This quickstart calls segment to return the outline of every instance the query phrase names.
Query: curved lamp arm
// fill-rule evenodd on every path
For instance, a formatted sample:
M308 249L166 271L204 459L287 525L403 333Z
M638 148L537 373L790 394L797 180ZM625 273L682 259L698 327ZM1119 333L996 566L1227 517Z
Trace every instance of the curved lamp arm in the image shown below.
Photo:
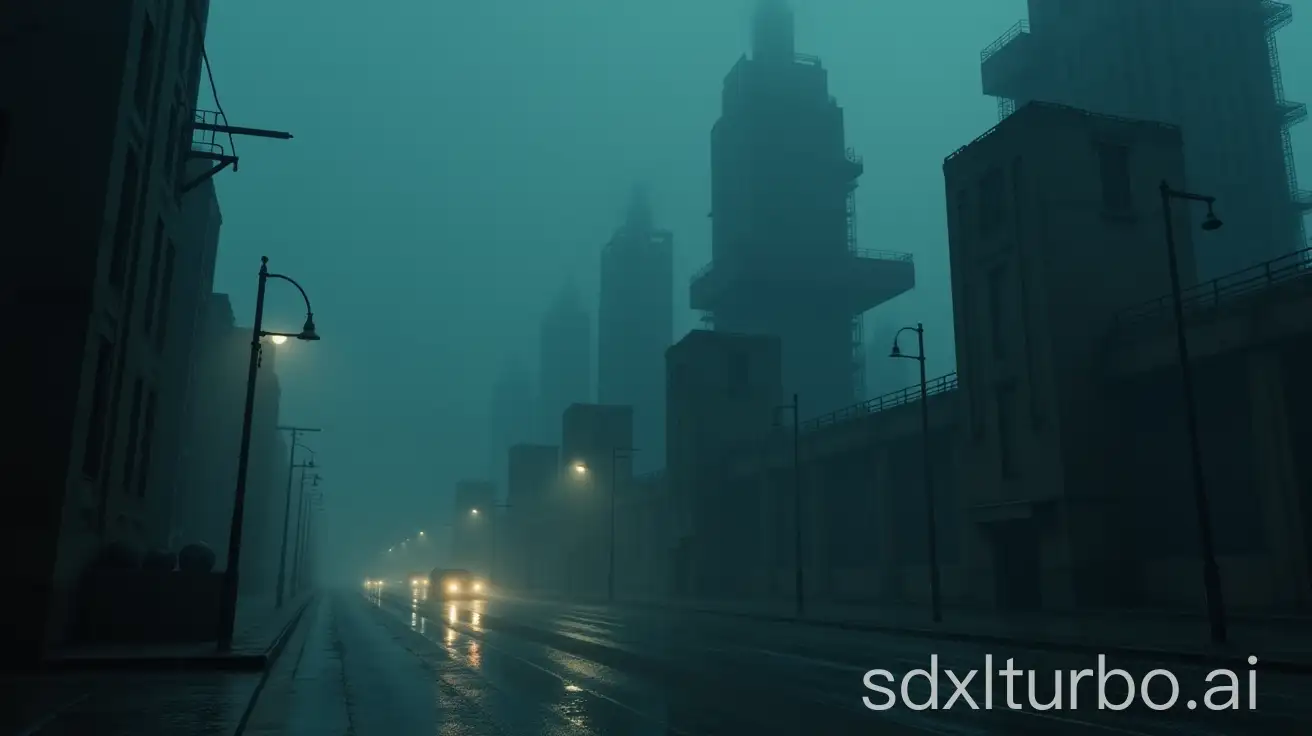
M268 257L262 257L261 277L267 279L277 279L285 281L293 285L301 294L307 310L307 317L301 333L262 332L261 334L267 336L277 336L290 337L302 340L315 341L320 340L313 318L313 312L307 292L297 281L288 276L282 274L270 273L267 268Z
M909 355L902 352L898 344L898 339L900 335L907 331L911 331L917 333L918 335L923 334L923 327L917 326L915 327L907 326L898 330L895 335L891 352L889 357L894 358L902 358L920 360L924 360L924 355Z

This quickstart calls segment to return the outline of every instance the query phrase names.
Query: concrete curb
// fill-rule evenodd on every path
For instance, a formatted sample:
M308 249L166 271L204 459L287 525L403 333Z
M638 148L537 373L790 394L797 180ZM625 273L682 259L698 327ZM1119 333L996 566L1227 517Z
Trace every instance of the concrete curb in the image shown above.
M1258 649L1218 651L1177 649L1049 638L1025 638L1016 636L959 630L901 626L862 621L829 620L735 610L727 610L645 601L619 601L612 604L598 603L583 604L599 607L654 609L668 611L683 611L702 614L804 625L814 627L888 634L918 638L976 643L1059 652L1068 652L1150 660L1187 665L1208 665L1229 669L1237 672L1251 668L1246 659L1251 655L1258 655L1257 669L1290 674L1312 674L1312 661L1263 656ZM552 598L541 602L558 602Z
M300 619L313 596L303 602L268 648L263 652L244 654L221 654L216 651L179 656L159 655L137 657L127 656L112 656L60 657L47 660L41 669L46 672L139 671L213 671L258 672L267 669L280 651L289 633Z
M296 628L306 612L317 599L316 594L310 594L280 632L264 655L264 665L262 674L250 697L234 731L232 736L240 736L245 730L276 662L295 632Z

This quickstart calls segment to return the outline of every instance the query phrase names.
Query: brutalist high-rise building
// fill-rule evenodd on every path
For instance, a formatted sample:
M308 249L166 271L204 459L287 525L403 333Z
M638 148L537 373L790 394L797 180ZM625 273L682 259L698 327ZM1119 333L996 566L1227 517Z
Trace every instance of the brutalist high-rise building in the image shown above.
M703 311L716 330L778 336L782 343L785 393L799 393L804 415L832 410L855 402L863 394L864 362L860 315L914 286L914 268L909 254L857 250L854 193L863 162L845 145L843 112L827 89L827 72L816 57L795 54L793 16L785 0L760 0L755 14L752 57L741 57L723 82L722 114L712 130L712 262L693 279L690 290L691 307Z
M634 190L627 218L602 251L598 329L598 401L603 404L632 406L634 442L641 451L634 456L634 467L642 471L660 468L664 457L665 352L673 338L673 234L655 227L645 191L640 186Z
M1029 19L1015 26L981 53L983 92L998 98L1001 117L1030 100L1055 102L1106 114L1156 120L1183 128L1188 181L1171 184L1217 197L1217 210L1227 226L1197 245L1198 278L1211 279L1306 247L1303 217L1312 207L1312 194L1298 188L1289 128L1307 117L1306 105L1285 99L1274 34L1293 19L1289 5L1268 0L1210 0L1206 2L1147 2L1143 0L1028 0Z
M541 440L547 444L560 444L564 410L574 403L592 403L592 339L590 315L584 306L576 286L571 284L564 288L543 317L540 334L538 401Z

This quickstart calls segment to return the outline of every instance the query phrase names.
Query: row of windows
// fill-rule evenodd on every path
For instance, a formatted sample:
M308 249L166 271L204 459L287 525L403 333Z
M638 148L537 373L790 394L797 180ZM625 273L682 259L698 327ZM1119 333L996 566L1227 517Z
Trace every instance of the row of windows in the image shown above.
M111 248L108 279L122 300L129 326L135 317L134 294L139 269L138 258L142 246L147 197L151 190L149 153L143 164L142 147L129 145L124 162L115 228ZM83 465L84 476L105 482L106 455L113 442L113 414L117 414L119 391L130 383L125 376L115 382L116 365L125 363L112 340L102 336L98 347ZM140 313L143 336L160 352L164 350L178 255L174 241L168 237L164 217L158 215L149 245L145 294ZM122 478L122 489L143 498L147 490L158 407L158 394L145 377L130 381L132 387ZM154 121L169 55L161 52L162 40L152 17L145 16L138 52L133 102L139 122L145 123L152 141L156 140ZM182 91L173 105L164 139L164 180L175 192L186 159L182 155ZM178 57L186 87L191 87L195 61L187 56L192 49L191 35L197 30L191 17L182 22L178 42ZM174 4L167 2L164 28L169 28ZM126 329L120 339L129 340Z

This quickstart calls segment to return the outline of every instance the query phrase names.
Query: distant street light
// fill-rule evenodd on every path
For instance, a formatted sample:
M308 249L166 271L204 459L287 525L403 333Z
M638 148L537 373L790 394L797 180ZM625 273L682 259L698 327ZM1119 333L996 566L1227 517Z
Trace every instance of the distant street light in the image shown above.
M1206 491L1191 362L1188 346L1175 240L1171 212L1171 199L1180 199L1202 202L1207 205L1207 213L1200 227L1205 231L1214 231L1222 228L1222 222L1214 214L1215 198L1172 189L1166 181L1162 181L1159 188L1162 202L1178 356L1180 367L1193 480L1195 506L1200 538L1205 594L1212 641L1223 645L1227 638L1227 626L1218 565L1215 553L1209 500Z
M476 516L479 514L479 510L477 508L473 508L470 512L471 516Z
M921 413L923 446L923 479L927 518L927 537L930 580L931 614L934 622L941 622L940 581L937 546L936 506L931 478L931 443L929 419L926 362L923 324L917 323L916 327L902 327L895 335L890 357L916 360L919 364ZM918 344L918 355L909 355L902 353L898 344L898 338L904 331L913 331L917 334Z
M219 611L218 649L225 652L231 650L236 614L241 546L245 506L255 392L263 337L281 336L310 341L319 340L313 318L313 312L306 292L296 281L285 275L270 273L267 266L268 258L263 256L259 273L248 372L234 503L230 525L230 536ZM271 332L263 330L263 316L267 282L270 278L282 280L292 284L301 294L305 302L307 314L302 330L297 333Z
M583 476L588 474L589 470L586 464L580 461L574 463L571 467L572 470L576 475Z

